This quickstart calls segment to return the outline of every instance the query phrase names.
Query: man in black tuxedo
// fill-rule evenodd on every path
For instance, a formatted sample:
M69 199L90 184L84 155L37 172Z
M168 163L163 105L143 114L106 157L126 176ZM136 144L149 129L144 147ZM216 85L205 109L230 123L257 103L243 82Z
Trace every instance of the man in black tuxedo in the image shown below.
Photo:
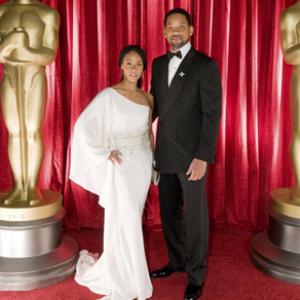
M178 8L170 11L166 14L164 22L164 34L172 50L164 55L154 59L152 66L152 73L151 92L154 98L153 120L159 116L155 157L156 168L161 172L159 188L161 219L169 257L169 262L165 267L150 273L153 278L166 277L177 271L185 271L188 275L188 283L184 298L189 300L198 299L202 293L206 270L206 259L208 247L208 234L209 230L208 211L205 188L207 164L214 161L215 150L221 113L221 85L217 65L212 59L192 48L189 40L194 31L191 21L191 17L187 11Z

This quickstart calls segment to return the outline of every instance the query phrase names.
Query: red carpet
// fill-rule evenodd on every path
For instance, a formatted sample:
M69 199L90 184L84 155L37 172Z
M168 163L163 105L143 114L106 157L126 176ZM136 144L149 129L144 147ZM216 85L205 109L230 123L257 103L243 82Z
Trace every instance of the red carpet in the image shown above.
M248 233L238 234L223 230L217 230L212 234L209 261L209 269L204 292L201 300L293 300L300 300L300 285L295 285L279 281L260 272L252 265L250 258L250 246L252 233ZM98 296L88 291L86 288L79 286L70 278L58 284L45 288L28 292L0 292L0 300L96 300ZM154 291L153 300L181 300L186 283L186 275L181 274L175 274L169 278L153 281ZM166 261L166 253L161 232L159 231L147 230L145 236L147 252L150 266L151 269L162 266ZM66 234L72 236L80 242L82 248L87 248L94 252L99 251L101 240L99 231L95 230L86 229L79 231L67 231Z

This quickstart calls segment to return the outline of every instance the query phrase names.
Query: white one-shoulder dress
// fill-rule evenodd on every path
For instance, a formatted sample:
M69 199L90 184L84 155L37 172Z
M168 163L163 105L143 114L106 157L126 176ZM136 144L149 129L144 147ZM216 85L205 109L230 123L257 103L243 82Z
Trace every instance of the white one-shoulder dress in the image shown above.
M77 264L75 279L80 285L86 286L95 293L107 296L101 299L122 300L128 300L135 299L142 300L152 297L152 288L145 255L142 227L142 215L151 179L152 161L152 154L148 130L149 118L149 108L129 100L112 88L106 88L96 96L82 113L75 124L71 149L70 179L84 188L100 196L100 203L105 209L103 252L99 259L94 258L87 250L82 250ZM108 158L110 151L116 149L121 152L122 164L113 164Z

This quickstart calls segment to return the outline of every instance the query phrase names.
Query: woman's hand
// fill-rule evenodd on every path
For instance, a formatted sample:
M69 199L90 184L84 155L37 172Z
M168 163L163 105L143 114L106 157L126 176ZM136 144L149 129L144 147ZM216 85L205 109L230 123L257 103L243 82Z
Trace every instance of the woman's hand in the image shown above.
M111 150L109 157L107 158L111 161L112 161L113 164L118 163L120 164L122 162L121 157L121 153L117 150L113 150L112 152Z

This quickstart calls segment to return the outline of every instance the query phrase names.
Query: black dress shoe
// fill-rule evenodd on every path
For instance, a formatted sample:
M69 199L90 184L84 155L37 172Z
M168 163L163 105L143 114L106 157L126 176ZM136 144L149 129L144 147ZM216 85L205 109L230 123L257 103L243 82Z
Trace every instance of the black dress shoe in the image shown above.
M170 276L172 273L177 272L182 272L184 271L182 267L182 269L175 269L168 267L170 266L165 266L164 268L158 269L154 271L150 272L150 277L155 278L164 278Z
M201 286L189 284L186 288L185 293L184 300L194 300L199 299L202 294L203 286L204 285L199 285Z

